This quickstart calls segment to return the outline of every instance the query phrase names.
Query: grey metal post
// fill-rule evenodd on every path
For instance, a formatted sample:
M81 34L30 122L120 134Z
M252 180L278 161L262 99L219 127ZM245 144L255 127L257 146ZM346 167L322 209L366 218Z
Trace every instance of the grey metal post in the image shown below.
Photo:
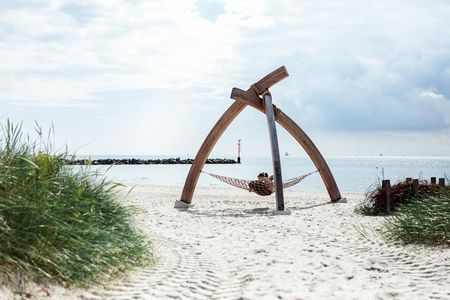
M277 134L275 120L274 112L272 104L272 99L270 93L266 92L263 95L266 114L269 132L270 138L272 156L274 177L274 181L276 192L276 203L277 211L284 211L284 202L282 177L281 168L280 155Z

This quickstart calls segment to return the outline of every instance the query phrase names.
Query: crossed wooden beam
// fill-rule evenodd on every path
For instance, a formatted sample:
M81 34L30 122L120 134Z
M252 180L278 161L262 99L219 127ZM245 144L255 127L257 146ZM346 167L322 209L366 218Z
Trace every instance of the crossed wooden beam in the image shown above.
M199 149L187 176L180 200L176 202L175 207L180 208L187 207L191 204L194 192L202 169L209 155L222 134L245 107L250 106L265 114L265 109L264 102L261 95L278 82L289 76L286 69L283 65L252 85L247 91L233 87L230 98L235 100L231 105L224 113L214 126ZM281 125L300 145L306 152L317 169L326 187L331 202L336 202L342 199L339 190L332 174L325 160L317 148L312 141L302 129L289 117L282 111L273 105L275 113L275 121Z

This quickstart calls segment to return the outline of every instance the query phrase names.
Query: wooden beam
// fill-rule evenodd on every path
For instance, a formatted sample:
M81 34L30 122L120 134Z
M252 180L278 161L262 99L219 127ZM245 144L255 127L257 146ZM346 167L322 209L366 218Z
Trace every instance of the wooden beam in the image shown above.
M284 211L284 204L283 187L281 167L281 162L279 148L277 133L273 108L271 94L265 94L264 99L268 128L270 140L273 167L274 179L276 198L276 211Z
M185 182L180 201L190 204L191 203L195 188L199 178L202 169L207 159L213 148L223 133L229 125L239 114L247 105L244 103L238 102L236 101L228 108L217 122L208 135L201 146L192 164Z
M263 91L270 88L271 87L282 80L288 77L289 75L285 66L282 66L270 73L254 84L257 89L258 90L262 92Z
M257 96L256 94L249 91L245 91L241 89L234 87L236 88L233 88L231 93L230 98L239 102L245 103L245 104L250 106L262 112L266 112L265 111L262 99Z

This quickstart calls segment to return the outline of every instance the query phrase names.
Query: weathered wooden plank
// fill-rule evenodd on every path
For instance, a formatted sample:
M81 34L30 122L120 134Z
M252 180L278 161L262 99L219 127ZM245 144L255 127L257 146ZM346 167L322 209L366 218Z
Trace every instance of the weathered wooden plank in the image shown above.
M240 89L235 87L236 88L233 88L231 93L230 98L237 101L242 102L262 112L265 112L264 106L261 98L260 98L254 93Z
M288 77L289 75L285 66L282 66L270 73L254 84L257 89L262 92L267 89L268 89L277 83L284 79Z
M283 187L281 167L281 162L279 148L277 133L274 114L272 103L272 99L270 94L264 94L264 100L265 108L270 140L273 167L274 177L274 181L276 192L276 211L284 211L284 204Z

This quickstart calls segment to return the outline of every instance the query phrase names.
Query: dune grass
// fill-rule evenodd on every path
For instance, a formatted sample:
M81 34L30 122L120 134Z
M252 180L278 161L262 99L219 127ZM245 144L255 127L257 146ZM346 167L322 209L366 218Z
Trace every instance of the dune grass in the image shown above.
M46 281L82 286L106 280L133 267L151 264L152 260L151 243L132 226L132 211L119 203L115 186L97 177L89 168L84 167L75 169L66 165L67 153L52 154L48 143L43 140L42 131L38 129L39 137L35 143L24 137L20 125L13 125L8 121L4 127L4 133L0 143L0 280L13 280L16 276L37 282Z
M386 201L380 184L372 187L366 193L365 199L355 207L355 212L368 216L385 216L385 220L383 232L386 238L393 241L399 241L407 244L412 243L432 245L450 244L450 188L434 186L424 180L418 181L417 193L413 193L411 181L404 180L396 183L392 186L390 192L391 208L390 212L386 210Z
M397 212L392 216L386 219L385 227L386 231L386 237L392 240L401 241L405 243L416 243L432 245L438 245L450 242L450 191L446 191L432 195L426 195L415 201L412 201L407 204L400 206Z

